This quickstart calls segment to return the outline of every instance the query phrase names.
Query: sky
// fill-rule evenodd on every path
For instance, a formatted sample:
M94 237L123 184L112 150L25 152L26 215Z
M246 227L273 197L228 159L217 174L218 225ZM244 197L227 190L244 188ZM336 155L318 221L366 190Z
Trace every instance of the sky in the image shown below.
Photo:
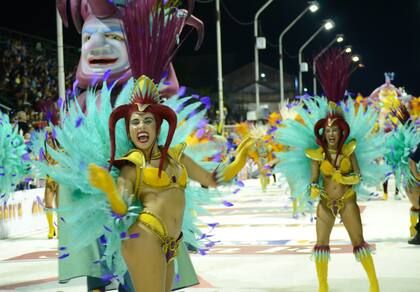
M329 32L322 31L304 51L305 60L309 61L341 32L345 37L344 45L352 45L353 51L360 56L365 67L357 70L352 75L349 90L367 95L384 82L384 72L395 72L395 85L402 86L413 95L420 96L420 84L417 77L420 67L420 0L320 0L320 10L314 14L308 13L286 34L283 44L285 51L285 71L296 76L298 68L297 54L300 46L321 26L323 19L331 18L337 26ZM252 21L257 11L267 0L222 0L222 47L224 60L223 65L224 74L254 61L253 40L253 28ZM0 26L54 40L55 36L55 0L43 0L41 1L9 1L5 4L7 9L0 9ZM273 67L278 68L278 37L281 32L307 5L307 1L297 0L276 0L260 15L260 35L267 37L267 49L260 51L260 62ZM206 34L202 48L196 53L193 48L196 36L191 36L178 55L182 57L205 55L214 59L213 65L203 68L198 72L209 86L217 86L215 10L215 3L211 0L196 0L194 14L206 24ZM64 30L65 43L80 48L80 37L72 26ZM305 73L305 85L311 88L310 73ZM185 80L189 76L182 76L180 80ZM24 8L20 12L18 8Z

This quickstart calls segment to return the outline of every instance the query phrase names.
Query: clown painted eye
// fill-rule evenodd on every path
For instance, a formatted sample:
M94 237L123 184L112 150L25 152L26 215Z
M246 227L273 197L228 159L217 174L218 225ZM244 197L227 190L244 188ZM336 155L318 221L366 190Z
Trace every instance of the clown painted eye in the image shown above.
M83 36L83 42L86 42L90 40L91 39L91 35L89 34L87 34Z
M105 34L105 37L108 39L120 41L124 41L124 38L121 36L117 34L111 33L107 33L109 34Z

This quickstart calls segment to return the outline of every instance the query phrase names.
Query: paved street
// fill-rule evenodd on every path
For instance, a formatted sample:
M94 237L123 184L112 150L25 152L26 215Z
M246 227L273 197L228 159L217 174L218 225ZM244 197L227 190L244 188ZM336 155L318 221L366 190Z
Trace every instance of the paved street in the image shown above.
M262 193L256 180L245 181L245 188L226 199L235 204L231 207L217 206L208 206L208 210L213 214L213 218L202 218L205 223L217 222L221 225L215 230L215 239L221 241L207 256L192 255L192 260L202 282L199 286L183 290L188 292L213 291L257 291L317 291L317 282L314 262L310 261L310 254L315 238L315 229L311 214L300 214L298 218L293 218L290 199L284 183L280 182L280 186L271 184L266 193ZM420 247L408 245L409 204L406 198L396 202L391 194L389 201L383 201L380 196L374 200L360 203L361 208L365 239L376 247L377 251L374 257L377 273L382 291L397 292L420 291ZM66 285L57 284L56 240L46 240L47 230L23 237L0 240L0 291L58 291L69 292L86 291L85 279L72 280ZM342 291L368 291L368 281L361 264L355 261L349 239L344 226L337 221L331 236L331 247L332 253L329 268L330 289L335 292Z

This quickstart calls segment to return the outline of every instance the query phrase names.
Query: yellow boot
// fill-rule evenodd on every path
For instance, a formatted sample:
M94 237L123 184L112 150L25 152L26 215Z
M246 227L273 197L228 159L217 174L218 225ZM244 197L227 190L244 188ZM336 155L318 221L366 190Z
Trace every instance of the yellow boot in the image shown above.
M296 218L297 216L297 199L292 199L292 214L293 218Z
M417 232L415 228L416 225L419 220L419 210L413 207L412 207L410 211L410 237L414 237Z
M369 246L365 243L357 247L354 247L354 251L356 258L356 259L360 261L367 274L370 284L370 292L378 292L380 291L378 282L374 265Z
M56 233L53 221L53 215L52 211L48 211L47 209L46 214L46 215L48 223L49 228L48 239L52 239L56 234Z
M383 195L383 200L386 201L388 200L388 195L385 191Z
M260 182L262 189L263 192L266 192L267 188L267 184L268 185L270 180L269 177L267 177L265 173L264 174L260 174Z
M318 280L319 282L319 287L318 292L327 292L329 291L328 282L328 263L330 255L330 250L329 246L320 246L316 245L313 252L313 257L315 261Z

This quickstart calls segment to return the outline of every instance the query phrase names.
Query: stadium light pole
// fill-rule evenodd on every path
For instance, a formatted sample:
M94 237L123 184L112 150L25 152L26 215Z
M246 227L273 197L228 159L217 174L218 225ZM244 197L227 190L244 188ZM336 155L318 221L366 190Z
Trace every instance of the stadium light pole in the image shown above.
M340 43L344 41L344 35L342 34L337 34L335 38L319 53L315 56L312 63L313 81L313 95L316 96L317 94L317 88L316 69L316 63L320 56L324 54L332 45L336 43Z
M63 41L63 36L62 21L59 13L57 9L56 11L56 20L57 42L57 47L58 69L58 84L59 88L58 93L59 93L59 97L65 100L66 96L65 95L65 83L64 62Z
M222 133L223 131L225 120L224 111L224 107L223 84L223 79L222 60L222 56L221 33L221 21L220 4L220 0L216 0L215 2L216 6L216 26L217 48L217 54L218 76L218 85L219 107L219 114L220 120L219 129Z
M254 20L254 38L255 42L254 47L254 54L255 76L255 88L256 106L256 110L257 120L260 106L260 102L259 81L260 76L259 71L259 60L257 43L258 35L258 16L275 0L268 0L257 12L255 15Z
M302 95L303 84L302 83L302 53L303 51L310 42L324 29L328 31L329 30L330 30L334 27L334 23L332 20L328 19L323 22L323 23L317 31L300 47L298 55L299 69L299 94Z
M280 94L280 101L282 105L284 102L284 81L283 60L283 48L282 43L284 35L309 11L315 13L319 8L319 3L316 1L309 1L307 7L288 25L281 33L278 40L279 48L279 66Z

